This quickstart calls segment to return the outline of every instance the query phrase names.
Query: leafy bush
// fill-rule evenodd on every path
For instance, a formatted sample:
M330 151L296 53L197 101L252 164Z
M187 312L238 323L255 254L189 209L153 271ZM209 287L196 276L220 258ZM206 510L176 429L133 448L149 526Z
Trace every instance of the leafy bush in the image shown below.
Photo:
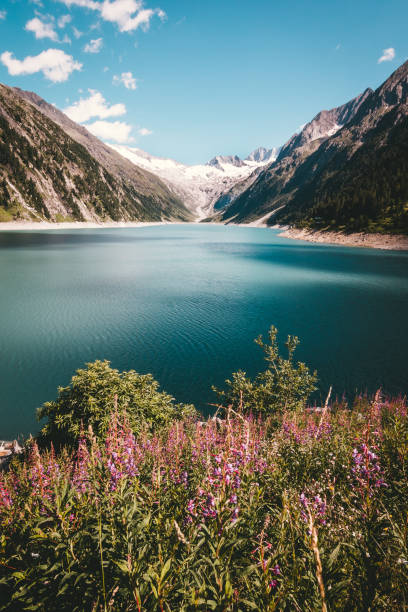
M156 428L164 425L170 420L194 413L194 407L175 403L173 398L165 392L159 391L159 385L150 374L142 375L132 370L123 372L111 368L109 361L96 361L92 363L88 363L86 369L79 369L73 377L69 386L59 388L57 401L46 402L38 411L38 419L46 418L47 422L41 431L41 439L46 442L52 442L56 446L76 444L82 431L91 427L97 437L103 439L109 427L114 411L125 416L133 432L139 432L145 427Z
M261 373L252 381L246 377L245 372L239 371L233 374L232 380L227 380L227 390L215 390L225 406L232 406L246 412L269 414L281 412L285 410L295 410L304 407L312 392L316 390L317 373L311 374L308 367L303 362L294 363L294 354L300 340L295 336L288 336L286 343L288 354L286 359L280 356L277 341L277 327L271 326L269 333L269 344L264 343L261 335L254 341L265 351L265 358L269 365L266 371Z

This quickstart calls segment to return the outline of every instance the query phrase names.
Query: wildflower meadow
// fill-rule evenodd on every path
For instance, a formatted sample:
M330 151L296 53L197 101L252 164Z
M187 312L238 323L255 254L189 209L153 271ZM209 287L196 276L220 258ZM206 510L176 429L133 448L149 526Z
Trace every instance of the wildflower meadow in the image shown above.
M323 407L293 407L271 414L246 412L239 404L227 406L205 421L199 415L183 414L158 428L141 425L136 433L116 396L105 436L98 437L91 426L82 430L75 445L54 450L53 444L40 447L35 439L28 441L23 459L17 457L0 477L0 605L2 610L87 611L274 611L399 611L408 610L408 417L405 399L386 399L378 392L374 398L358 397L352 405L328 400Z

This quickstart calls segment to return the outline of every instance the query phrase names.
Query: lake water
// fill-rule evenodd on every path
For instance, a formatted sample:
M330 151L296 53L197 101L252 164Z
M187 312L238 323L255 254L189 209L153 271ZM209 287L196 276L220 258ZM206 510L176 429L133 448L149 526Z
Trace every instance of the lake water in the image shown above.
M323 397L332 383L336 395L380 388L394 394L408 392L407 359L408 321L408 254L314 244L280 238L277 230L203 225L170 225L129 229L65 230L0 233L0 439L37 431L35 407L55 397L57 387L68 383L75 369L94 359L109 359L116 368L152 372L166 390L183 402L193 402L205 412L215 400L210 385L220 386L231 373L241 368L253 375L263 367L263 356L253 339L274 324L278 327L282 343L289 332L301 338L297 357L318 370Z

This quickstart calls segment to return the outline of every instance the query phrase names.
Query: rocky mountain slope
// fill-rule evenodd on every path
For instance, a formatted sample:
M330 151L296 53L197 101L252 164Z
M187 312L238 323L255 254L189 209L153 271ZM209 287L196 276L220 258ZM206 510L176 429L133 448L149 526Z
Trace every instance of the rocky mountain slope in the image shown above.
M164 181L195 215L198 220L206 217L211 214L215 203L237 183L248 178L257 168L262 168L268 163L276 159L277 149L256 149L246 160L242 160L237 156L216 156L206 164L189 166L170 159L155 157L139 149L121 145L111 145L114 150L129 160L139 168L142 168L158 176Z
M406 62L382 85L376 91L368 90L342 107L320 113L299 134L292 137L281 150L277 160L261 172L217 217L225 221L252 222L268 214L268 224L279 223L311 228L356 231L408 233L408 62Z
M322 229L339 229L353 232L408 233L408 61L381 86L369 95L354 118L337 134L322 145L299 169L294 177L294 182L299 184L289 205L277 214L281 222L303 227Z
M366 99L373 92L369 87L360 95L339 107L329 110L324 110L318 113L310 122L305 125L299 133L293 135L285 145L280 149L279 161L292 155L296 150L299 155L300 151L305 152L305 147L308 147L311 142L322 141L332 136L347 123L353 119Z
M5 221L14 219L49 220L136 221L189 220L192 216L179 199L155 176L136 168L59 111L34 94L0 85L0 220Z
M318 113L310 122L305 125L299 133L294 134L280 150L277 159L259 172L254 173L244 181L235 185L230 192L223 195L223 200L215 203L215 209L219 209L224 203L229 205L217 215L217 220L239 222L253 222L271 212L270 218L274 217L272 211L284 206L290 197L291 191L291 181L296 171L303 163L306 158L317 149L326 140L341 129L342 122L351 121L372 90L366 90L365 92L345 104L331 110Z

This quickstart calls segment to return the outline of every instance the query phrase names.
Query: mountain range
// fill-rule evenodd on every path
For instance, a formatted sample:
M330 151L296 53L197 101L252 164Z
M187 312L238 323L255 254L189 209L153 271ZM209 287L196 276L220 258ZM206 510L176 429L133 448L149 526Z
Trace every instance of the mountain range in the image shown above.
M277 223L317 229L333 229L350 232L408 233L408 61L399 68L375 91L368 89L345 105L320 113L282 147L276 161L235 186L226 206L214 218L222 222L247 223L262 218L270 225Z
M171 159L156 157L134 147L105 144L34 93L0 85L0 219L123 221L200 221L228 223L284 224L296 227L328 230L408 233L408 61L399 68L375 91L368 89L342 106L320 112L279 148L258 148L243 159L235 155L217 155L205 164L189 166Z
M244 160L235 155L227 156L216 156L205 164L189 166L171 159L155 157L139 149L123 145L111 145L113 149L138 167L146 170L158 176L185 204L193 213L198 221L212 214L216 202L237 183L247 178L256 170L264 167L275 160L277 155L277 149L269 150L262 148L256 150Z

